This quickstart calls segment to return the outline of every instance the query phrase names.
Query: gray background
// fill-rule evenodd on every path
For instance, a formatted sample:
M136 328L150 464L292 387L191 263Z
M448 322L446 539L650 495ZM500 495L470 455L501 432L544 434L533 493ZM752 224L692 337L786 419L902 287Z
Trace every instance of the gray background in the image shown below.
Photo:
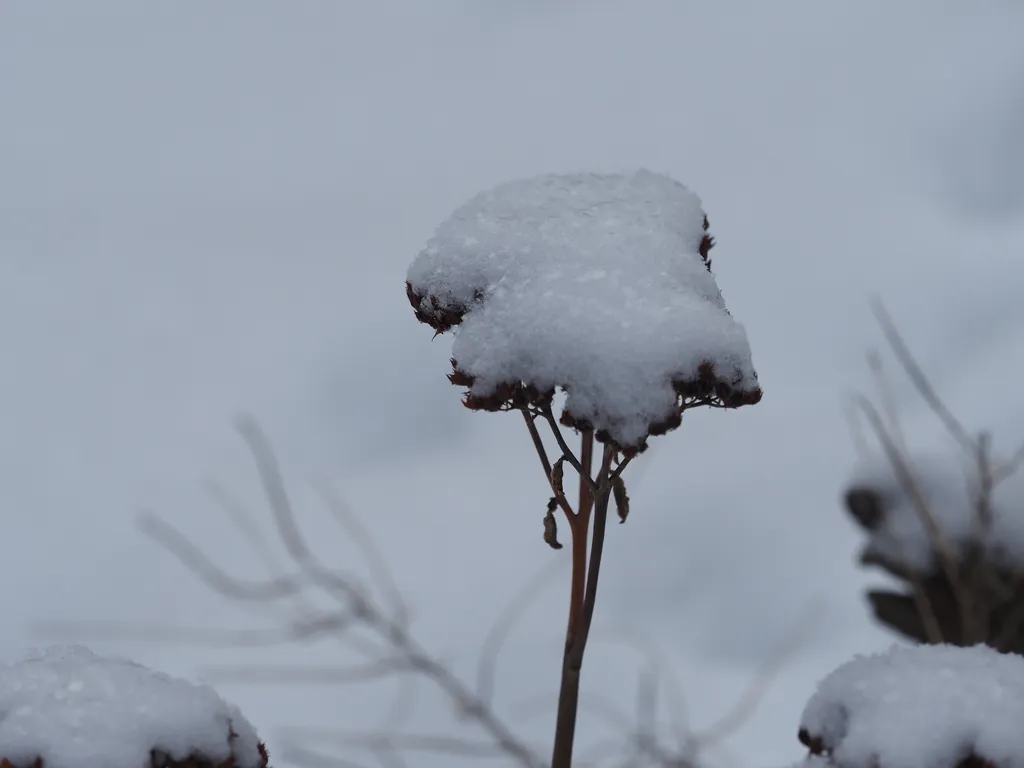
M266 428L290 477L304 522L330 560L346 565L355 555L314 501L310 478L328 476L378 538L415 610L418 636L469 676L482 638L509 594L555 555L539 541L545 485L518 417L468 413L445 378L450 342L415 322L402 291L405 269L437 222L482 187L537 172L647 168L672 174L702 196L716 237L715 270L732 312L747 328L766 398L755 409L693 414L635 467L631 523L611 530L596 636L586 672L587 695L629 706L639 657L611 639L627 629L655 639L674 660L698 729L723 714L767 657L815 612L816 620L755 715L730 740L724 765L771 766L797 758L797 718L817 679L852 654L884 648L892 639L870 624L858 593L869 578L853 567L857 536L838 508L837 495L854 455L843 414L843 396L871 385L863 354L880 339L867 300L880 295L937 384L971 428L994 427L997 449L1008 450L1022 434L1024 183L1024 7L1010 2L546 2L464 1L118 3L0 3L0 350L0 528L5 546L0 658L50 639L36 631L44 620L158 620L197 626L258 624L262 617L216 599L135 529L134 516L151 508L203 543L227 566L255 577L264 569L199 487L203 477L215 477L266 519L248 455L230 425L237 411L251 411ZM548 737L565 591L564 572L522 620L502 660L498 697L509 712L530 696L547 696L521 728L543 744ZM372 727L387 710L390 688L297 688L221 686L272 739L277 725ZM332 661L343 657L331 644L254 655L123 639L92 644L183 675L223 658ZM933 447L941 433L902 383L898 393L912 443ZM447 713L424 692L419 725L445 727Z

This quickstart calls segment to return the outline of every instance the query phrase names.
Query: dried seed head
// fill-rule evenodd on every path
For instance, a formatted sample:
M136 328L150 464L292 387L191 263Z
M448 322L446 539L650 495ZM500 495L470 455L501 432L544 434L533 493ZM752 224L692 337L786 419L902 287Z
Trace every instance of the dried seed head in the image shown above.
M475 196L443 222L409 269L405 292L417 318L441 333L460 325L454 346L453 368L449 381L467 389L463 404L474 410L492 411L548 409L558 388L567 394L560 422L578 430L592 430L598 440L632 456L646 449L647 439L679 427L683 410L697 406L732 408L757 403L762 397L745 332L730 316L712 273L710 251L716 245L698 197L670 177L642 170L631 173L548 175L506 183ZM629 355L630 350L654 345L666 355ZM652 359L658 359L658 370L648 370ZM629 301L628 296L644 296L644 301ZM610 355L617 366L603 365Z

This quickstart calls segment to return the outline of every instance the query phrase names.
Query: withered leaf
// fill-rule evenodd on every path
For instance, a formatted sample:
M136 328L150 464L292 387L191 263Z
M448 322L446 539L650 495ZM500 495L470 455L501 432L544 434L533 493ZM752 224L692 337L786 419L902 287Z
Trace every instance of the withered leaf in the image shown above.
M550 480L552 487L558 497L559 496L564 495L563 484L563 466L565 459L564 455L556 461L552 468Z
M564 546L557 540L557 525L554 514L554 510L556 503L556 499L552 498L547 510L544 520L544 532L543 537L545 542L553 549L560 549Z
M625 522L629 513L629 499L624 481L621 475L614 477L612 488L618 515L620 520L620 524Z

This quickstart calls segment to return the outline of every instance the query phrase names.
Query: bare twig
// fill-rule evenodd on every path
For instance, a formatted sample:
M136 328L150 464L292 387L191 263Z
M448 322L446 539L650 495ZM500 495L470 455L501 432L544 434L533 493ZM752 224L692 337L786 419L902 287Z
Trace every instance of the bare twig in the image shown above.
M902 336L881 301L876 299L871 302L873 311L889 344L901 365L920 395L949 432L969 455L973 456L975 441L970 433L953 414L938 395L920 366L909 350Z
M407 627L410 620L410 613L392 572L375 540L361 524L345 502L325 479L316 484L321 496L334 519L356 542L366 561L375 583L381 584L390 598L394 615L393 620L398 624Z
M290 575L259 581L243 581L232 576L217 566L187 539L171 526L159 518L149 513L144 513L139 520L140 529L153 540L172 554L184 565L195 574L213 591L225 597L242 601L270 601L293 597L302 590L306 582L302 575Z
M485 639L481 651L477 672L477 695L481 701L489 703L493 700L497 665L502 645L517 621L535 598L539 590L550 581L552 573L557 569L564 567L564 560L552 560L525 584L509 603L505 610L494 624Z
M804 618L783 641L775 652L770 654L732 709L705 731L696 733L693 738L695 742L704 748L721 742L746 722L764 697L768 689L788 660L792 658L804 642L818 620L821 612L819 603L809 606Z
M203 676L215 682L230 683L326 685L335 685L339 683L359 683L376 681L412 669L412 663L406 658L399 656L395 658L386 658L374 663L339 666L273 666L265 664L251 665L226 665L208 666L203 669Z
M542 416L546 419L564 457L587 485L592 493L596 494L598 490L597 484L584 469L579 459L574 453L566 441L549 406L540 412Z
M1024 444L1021 444L1015 451L1007 462L993 471L993 483L997 485L1004 480L1013 475L1024 466Z
M284 601L306 605L285 627L271 630L192 630L158 624L130 627L106 625L107 635L257 647L329 637L343 641L357 636L351 630L365 630L371 645L368 662L333 666L222 665L207 668L206 675L233 682L296 684L357 684L386 679L432 681L456 707L460 716L478 726L486 741L404 732L389 721L381 728L350 735L331 729L330 740L361 752L369 762L366 766L317 752L306 744L293 743L287 751L292 760L316 768L405 768L404 752L432 752L475 759L504 757L525 768L548 768L530 744L519 739L499 718L492 705L497 658L512 627L559 561L554 561L524 587L498 619L483 645L475 690L465 685L444 661L426 651L410 633L407 608L393 574L369 533L356 523L349 509L325 483L319 484L320 495L336 521L359 545L381 597L353 575L328 567L313 550L300 528L279 468L268 441L254 421L242 419L238 427L250 450L290 567L287 575L251 581L233 576L167 522L148 514L141 519L141 528L219 596L272 608ZM567 628L563 662L563 687L573 699L573 730L579 702L579 674L594 614L612 481L629 463L628 457L612 469L616 451L605 445L595 479L586 474L580 476L580 512L572 518L585 568L575 597L576 613ZM627 743L626 759L637 765L688 766L675 751L659 746L656 727L657 673L642 677L638 694L639 724ZM216 488L214 494L263 563L272 564L272 555L260 533L230 496ZM583 434L578 467L586 472L592 470L593 435ZM315 734L311 729L289 729L289 741ZM404 718L411 696L399 696L397 703ZM543 467L552 467L541 442L538 452ZM331 601L329 608L317 607L310 596ZM572 467L574 456L563 448L563 460ZM532 435L537 433L531 415L525 414ZM609 746L601 756L612 757L617 752ZM568 732L570 753L575 730ZM552 424L556 440L565 441Z
M879 399L895 444L905 453L908 449L896 405L896 399L888 378L886 377L882 357L873 349L867 356L868 365L875 379Z
M535 423L536 415L531 413L526 409L520 409L531 437L533 444L541 462L546 477L550 477L552 472L552 466L545 447Z

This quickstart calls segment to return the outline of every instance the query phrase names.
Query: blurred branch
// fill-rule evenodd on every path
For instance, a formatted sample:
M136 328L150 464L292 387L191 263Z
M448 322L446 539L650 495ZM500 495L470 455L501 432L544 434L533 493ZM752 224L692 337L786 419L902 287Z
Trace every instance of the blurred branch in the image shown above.
M898 331L891 317L880 300L876 299L872 301L872 309L888 343L906 373L922 398L944 425L947 430L959 443L969 455L973 455L975 440L940 398L907 346L902 336Z
M472 760L503 758L525 768L548 768L531 744L517 737L493 709L499 656L515 625L564 561L554 560L523 585L500 614L483 642L477 667L475 690L462 682L447 663L427 652L411 634L408 608L396 580L376 542L327 483L317 483L318 494L336 522L356 544L371 575L374 589L349 573L328 567L315 553L301 530L282 476L267 439L251 419L241 419L238 428L250 451L285 554L285 575L250 580L234 576L168 522L148 512L140 518L140 529L216 594L241 603L277 609L284 603L297 608L284 627L248 630L187 628L159 623L48 623L44 630L84 632L96 637L258 648L331 637L358 650L368 660L354 664L310 665L227 664L204 668L204 675L219 681L236 683L321 685L362 684L391 680L407 686L417 679L429 680L455 706L458 718L477 726L483 738L472 739L433 733L409 733L402 726L414 704L410 690L399 690L392 712L380 727L351 732L336 729L288 728L285 732L288 758L314 768L404 768L406 753L433 753ZM637 681L635 723L624 716L618 720L619 732L614 743L603 739L589 761L580 757L573 765L643 766L693 768L698 741L709 745L727 735L751 714L775 668L759 676L733 709L714 727L697 738L688 732L682 685L661 652L653 655ZM243 507L218 486L206 484L211 496L226 512L260 562L280 572L267 541ZM595 527L607 513L614 452L604 446L596 484ZM581 606L583 622L576 630L587 634L593 615L601 540L596 537ZM666 745L659 742L657 708L664 693L680 745ZM368 761L358 763L316 750L308 740L317 739L358 753ZM596 699L582 703L583 709L612 711ZM581 510L588 505L590 485L582 481ZM586 442L581 467L589 469ZM566 647L579 655L583 645ZM620 472L629 461L622 461L614 471Z
M907 491L927 533L947 578L959 597L963 596L956 556L945 534L932 512L923 493L906 460L888 434L880 417L872 404L866 398L858 397L857 402L871 425L899 481ZM938 643L943 641L943 633L935 615L933 606L924 589L916 585L915 592L922 618L931 642ZM966 610L966 605L959 603L962 611Z
M550 562L525 584L509 603L504 611L493 624L484 641L478 662L476 691L479 698L484 702L491 703L494 696L495 680L498 660L503 643L508 637L518 620L530 605L541 587L548 582L554 572L564 567L564 561L555 559Z
M479 725L492 741L495 749L529 768L543 768L544 763L504 725L490 707L459 680L444 664L428 654L409 634L402 602L393 616L375 602L369 591L352 576L330 569L317 558L302 536L276 461L265 437L251 419L241 419L238 428L251 451L280 537L289 555L299 568L299 575L252 584L235 579L220 569L196 547L169 525L153 517L144 518L144 530L216 592L232 599L275 599L295 596L307 587L316 587L338 602L353 621L374 631L403 661L381 660L374 665L335 670L335 682L371 679L411 671L430 679L452 699L461 715ZM308 682L309 671L272 669L262 675L252 668L234 668L240 678L252 682L269 676L278 681L290 678ZM396 742L379 742L375 747L398 747ZM361 531L361 542L365 551L369 535ZM376 564L378 577L384 572L381 557ZM231 667L219 669L221 675L231 673ZM442 739L431 745L453 744ZM374 545L369 552L379 553ZM388 575L386 583L394 584Z
M1017 636L1024 618L1024 572L999 560L991 549L995 510L995 488L1024 465L1024 446L1019 447L1008 462L997 465L993 460L990 435L984 431L974 437L941 398L913 355L881 302L874 300L871 306L889 346L919 396L965 454L964 473L969 492L968 531L952 541L940 522L914 472L909 451L902 437L881 364L876 355L868 359L878 383L892 431L887 427L877 409L863 396L856 397L855 404L872 429L901 488L921 522L936 564L925 570L908 562L900 562L902 555L888 556L866 550L861 562L881 566L910 585L918 624L904 594L877 590L868 594L877 617L895 630L925 642L953 642L964 645L987 643L1001 650L1024 650L1024 637ZM864 528L873 533L884 529L886 512L883 498L867 489L848 490L847 508Z

